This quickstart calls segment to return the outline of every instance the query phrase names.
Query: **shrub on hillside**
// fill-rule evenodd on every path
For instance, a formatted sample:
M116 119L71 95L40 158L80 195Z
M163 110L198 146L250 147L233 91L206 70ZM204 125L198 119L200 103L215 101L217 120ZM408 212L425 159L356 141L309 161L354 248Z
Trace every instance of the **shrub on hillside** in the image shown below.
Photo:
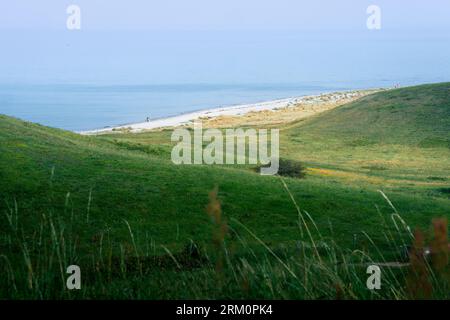
M300 162L292 160L284 159L280 159L279 166L278 175L296 178L304 178L305 176L305 167Z
M306 173L306 169L303 165L303 164L297 161L286 159L280 158L279 160L279 164L278 175L281 176L296 178L301 179L305 177ZM258 173L262 167L267 167L265 166L260 166L255 169Z

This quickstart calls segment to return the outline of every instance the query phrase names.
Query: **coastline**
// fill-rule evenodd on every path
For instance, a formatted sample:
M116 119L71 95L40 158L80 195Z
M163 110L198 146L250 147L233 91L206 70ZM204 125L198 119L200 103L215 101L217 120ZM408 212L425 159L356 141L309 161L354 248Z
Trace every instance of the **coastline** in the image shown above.
M136 133L153 130L192 125L195 120L200 120L208 122L221 126L221 122L228 123L230 119L237 118L242 118L249 115L255 116L260 115L265 117L267 112L277 114L278 112L289 111L295 112L300 106L301 110L296 111L301 118L339 106L357 99L369 94L386 89L363 89L359 90L342 91L287 98L255 103L213 108L185 113L174 116L147 121L92 130L77 132L82 135L92 135L127 132Z

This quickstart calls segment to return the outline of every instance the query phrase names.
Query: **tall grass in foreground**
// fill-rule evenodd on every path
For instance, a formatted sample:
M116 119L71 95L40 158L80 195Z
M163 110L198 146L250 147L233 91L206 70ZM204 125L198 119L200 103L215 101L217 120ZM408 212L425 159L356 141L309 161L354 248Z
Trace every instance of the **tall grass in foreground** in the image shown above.
M275 246L269 245L244 224L235 219L226 220L222 213L218 189L212 190L206 211L211 221L211 241L191 241L181 250L173 252L164 244L158 244L134 231L128 221L123 221L124 239L107 227L92 235L88 233L90 196L85 219L74 219L67 202L63 213L51 211L42 215L39 223L31 227L21 218L17 203L13 202L3 220L9 230L0 236L0 299L86 299L90 298L133 299L309 299L450 299L449 251L447 219L433 219L434 235L417 230L413 233L388 198L382 193L394 212L387 216L380 213L380 232L390 247L380 247L367 232L362 245L356 240L353 248L340 248L332 237L325 237L309 213L301 209L285 181L280 179L298 215L298 239L293 243ZM73 291L66 290L66 267L75 264L80 265L82 272L82 289ZM368 290L366 284L368 276L366 270L368 265L379 265L382 271L381 290Z

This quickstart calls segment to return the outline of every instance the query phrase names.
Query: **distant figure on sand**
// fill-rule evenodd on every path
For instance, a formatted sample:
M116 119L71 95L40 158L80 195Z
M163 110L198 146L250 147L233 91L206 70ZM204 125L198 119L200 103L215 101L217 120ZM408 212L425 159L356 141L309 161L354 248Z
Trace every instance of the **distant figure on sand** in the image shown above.
M147 117L146 120L146 122L149 122L150 121L150 117Z

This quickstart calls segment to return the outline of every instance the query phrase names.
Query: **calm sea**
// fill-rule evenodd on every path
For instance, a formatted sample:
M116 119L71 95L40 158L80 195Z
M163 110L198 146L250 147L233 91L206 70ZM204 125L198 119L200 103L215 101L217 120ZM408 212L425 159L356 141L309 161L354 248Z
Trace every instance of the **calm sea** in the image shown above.
M0 85L0 113L53 127L75 131L87 130L145 121L147 117L153 119L171 116L186 112L210 108L240 104L261 102L275 99L314 94L338 90L380 86L390 86L394 83L387 81L380 81L376 83L366 83L335 85L327 84L307 85L303 84L295 85L208 85L204 84L190 85L137 85L131 86L117 85L113 86L91 85Z
M449 81L450 69L450 38L448 30L396 30L384 28L378 32L369 32L363 22L358 30L301 31L297 30L221 30L186 30L182 31L140 30L92 30L88 28L79 32L70 32L66 30L0 30L1 47L0 54L0 113L58 128L79 131L144 121L148 117L154 119L197 110L231 105L251 103L338 90L380 87L391 87L397 83L404 86L423 83Z

